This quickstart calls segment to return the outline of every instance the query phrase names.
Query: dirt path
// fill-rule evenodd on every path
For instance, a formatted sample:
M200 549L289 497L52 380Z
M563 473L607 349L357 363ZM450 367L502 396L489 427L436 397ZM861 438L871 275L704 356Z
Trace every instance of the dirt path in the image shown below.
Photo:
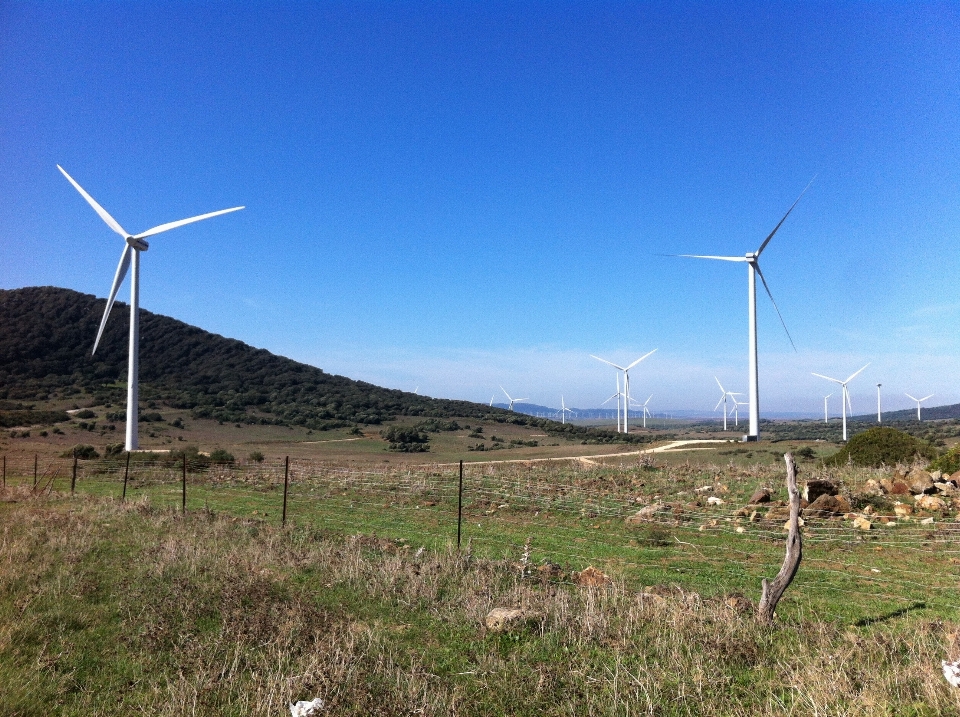
M682 448L694 444L718 444L729 443L723 439L701 439L699 440L680 440L652 448L633 451L582 456L572 456L541 458L491 460L485 461L465 462L465 466L511 463L529 463L571 461L578 461L586 465L600 465L599 459L633 456L688 450L714 450L715 446L692 448ZM442 465L459 465L456 463L447 463Z

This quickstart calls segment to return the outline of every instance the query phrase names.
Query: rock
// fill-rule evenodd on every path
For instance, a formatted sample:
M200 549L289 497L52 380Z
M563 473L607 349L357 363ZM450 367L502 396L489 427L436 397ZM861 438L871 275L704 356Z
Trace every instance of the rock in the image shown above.
M922 520L920 522L921 525L929 525L934 524L935 520L933 517L929 517Z
M894 506L894 511L897 516L900 517L912 515L913 511L913 507L908 505L897 502Z
M705 493L709 492L713 490L713 486L711 485L707 485L701 487L694 490L695 493Z
M612 581L610 577L595 567L589 566L582 571L573 574L573 581L578 585L585 587L598 587L610 584Z
M960 688L960 660L951 663L946 661L942 661L942 668L944 676L950 685L956 688Z
M803 497L812 504L822 495L836 496L838 492L836 485L831 481L823 479L808 480L803 491Z
M315 698L307 702L302 700L295 703L289 703L291 717L312 717L319 714L324 707L324 701L320 698Z
M782 526L783 530L789 531L790 527L790 522L788 519ZM805 524L803 517L798 517L798 526L802 528Z
M894 495L908 495L910 492L910 488L908 484L902 480L893 480L890 492L889 490L889 494Z
M936 492L933 480L930 473L918 468L914 468L907 476L911 492L915 494L928 494Z
M888 494L892 492L893 483L893 479L884 478L879 481L879 484L883 493Z
M657 513L666 509L665 503L654 503L643 508L625 519L626 525L637 525L652 520Z
M853 522L854 527L863 530L867 531L872 529L872 524L867 518L863 517L857 517Z
M780 522L785 520L789 520L790 515L790 511L789 507L783 506L775 506L770 509L764 517L765 520L771 522Z
M738 613L744 614L753 612L755 608L753 601L743 595L737 594L733 594L726 597L724 601L725 605Z
M749 504L754 505L767 503L771 501L771 495L769 490L760 488L756 490L749 500Z
M959 470L954 473L950 475L950 480L956 484L956 485L960 486L960 470Z
M492 632L504 632L522 625L528 618L527 613L523 610L512 608L494 608L485 616L484 623L486 628Z
M944 495L954 495L957 491L956 486L951 482L935 482L934 485L938 492Z
M758 511L752 511L748 518L749 522L754 523L759 521L760 517Z
M872 505L868 505L864 507L863 512L866 515L871 515L874 513L874 509Z
M739 517L741 518L749 516L751 512L750 508L745 506L740 508L734 513L734 517Z
M915 507L925 511L936 512L942 511L946 508L946 504L943 499L937 496L927 495L921 495L916 497L915 502Z
M711 505L718 505L716 506L722 505L726 502L720 498L715 496L711 496L707 498L707 503Z
M930 476L933 481L937 482L941 480L943 475L942 471L938 470L933 470L935 471L930 472Z
M810 503L810 505L803 511L805 515L820 516L822 517L831 515L844 514L850 512L851 508L848 500L842 496L827 494L821 494L817 499Z
M873 479L869 479L865 484L863 488L862 493L866 495L878 496L883 494L884 491L879 482Z

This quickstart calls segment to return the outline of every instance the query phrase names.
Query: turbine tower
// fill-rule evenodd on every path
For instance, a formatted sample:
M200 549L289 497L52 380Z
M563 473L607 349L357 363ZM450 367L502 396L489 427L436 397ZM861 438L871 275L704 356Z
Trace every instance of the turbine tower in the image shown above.
M826 425L828 422L828 398L832 396L832 393L824 396L824 421Z
M878 382L877 387L877 420L878 424L882 423L881 398L881 391L880 391L882 384Z
M755 252L749 252L742 256L686 255L676 255L682 257L747 263L748 269L748 335L749 389L750 416L749 431L745 441L759 441L759 406L756 296L756 276L759 275L765 289L779 317L792 346L796 348L759 266L759 257L812 183L812 179L794 203Z
M601 407L614 398L617 398L617 408L616 412L617 422L617 432L621 433L621 398L623 394L620 389L619 374L616 374L616 392L601 403Z
M921 410L920 403L932 397L935 394L931 394L925 397L919 399L914 397L909 394L904 394L909 398L917 403L917 418L918 422L921 421Z
M131 235L70 176L61 166L57 165L59 170L108 226L123 238L127 244L123 250L92 351L95 354L119 288L132 264L127 394L125 451L138 449L138 396L139 340L139 293L140 253L148 249L147 237L199 221L243 209L243 205L159 225L135 235Z
M559 414L561 417L561 423L565 424L565 416L567 412L572 413L574 412L565 406L564 398L565 397L561 396L561 408L555 415Z
M528 398L519 398L513 399L505 390L501 385L501 389L507 397L509 401L509 405L508 410L513 411L515 403L520 401L529 400Z
M629 386L629 371L642 361L659 349L654 349L636 360L628 366L624 367L618 365L594 355L590 355L597 360L607 364L623 372L624 376L624 382L623 423L623 433L628 433L628 424L629 402L630 393ZM618 399L618 412L620 404ZM619 425L619 415L618 417L618 427Z
M812 375L822 378L840 385L842 389L842 402L843 440L845 443L847 439L847 408L849 407L852 418L852 404L851 406L847 385L852 379L868 367L869 363L850 376L844 381L825 376L820 374L814 373Z

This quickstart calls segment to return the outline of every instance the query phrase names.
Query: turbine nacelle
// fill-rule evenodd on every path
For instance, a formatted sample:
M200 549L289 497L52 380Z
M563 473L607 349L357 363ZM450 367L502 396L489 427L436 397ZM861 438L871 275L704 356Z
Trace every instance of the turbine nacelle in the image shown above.
M140 251L145 251L149 248L149 244L144 239L134 236L128 236L125 240L128 245L135 250Z

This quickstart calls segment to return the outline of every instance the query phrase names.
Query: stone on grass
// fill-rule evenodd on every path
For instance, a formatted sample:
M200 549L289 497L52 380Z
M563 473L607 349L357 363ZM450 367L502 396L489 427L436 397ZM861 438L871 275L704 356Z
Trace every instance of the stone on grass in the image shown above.
M945 678L952 687L960 688L960 660L957 661L953 662L942 661L942 668Z
M805 515L820 516L841 515L850 512L851 508L848 500L842 496L827 494L820 495L805 508L803 512Z
M813 504L821 495L827 495L832 496L837 495L838 491L837 486L831 481L823 479L815 479L807 481L803 491L803 498Z
M494 608L485 616L484 623L487 629L492 632L503 632L521 626L528 618L527 613L521 609L511 608Z
M872 523L866 518L861 516L856 518L853 522L854 527L858 528L858 529L867 531L872 529Z
M931 525L935 523L935 519L933 517L929 517L920 521L921 526L922 525Z
M323 700L319 698L314 698L313 700L305 701L302 700L295 703L290 703L289 708L292 717L312 717L320 713L324 706Z
M573 574L573 579L575 583L583 587L597 587L610 584L612 581L610 577L595 567L589 566L582 571Z
M707 503L711 505L722 505L726 502L720 498L715 496L711 496L707 498Z
M884 490L881 485L881 483L873 479L868 479L864 485L862 493L866 495L879 496L883 494Z
M915 468L907 476L911 492L915 494L928 494L937 492L931 474L919 468Z
M946 504L943 499L937 496L929 495L918 495L915 499L915 506L922 510L934 512L942 511L946 508Z
M638 525L644 522L650 521L657 513L666 509L666 506L662 503L654 503L643 508L625 519L626 525Z
M913 511L913 507L908 505L897 502L894 506L894 511L897 516L900 517L912 515Z
M749 500L749 504L754 505L766 503L770 502L771 498L770 490L760 488L755 491Z

